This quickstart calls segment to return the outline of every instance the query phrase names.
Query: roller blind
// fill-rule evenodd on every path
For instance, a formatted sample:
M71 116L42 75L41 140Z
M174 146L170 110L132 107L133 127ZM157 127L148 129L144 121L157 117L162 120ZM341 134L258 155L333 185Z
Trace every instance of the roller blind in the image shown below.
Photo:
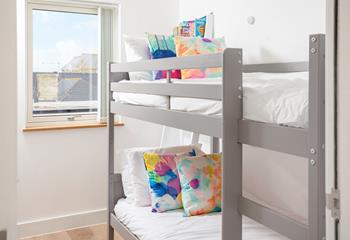
M104 122L106 121L107 113L108 92L107 94L108 87L108 62L116 61L116 50L117 24L116 25L117 17L116 18L117 8L113 8L99 7L100 27L100 46L101 52L99 62L100 75L99 82L99 98L100 106L98 115L99 117L99 121Z

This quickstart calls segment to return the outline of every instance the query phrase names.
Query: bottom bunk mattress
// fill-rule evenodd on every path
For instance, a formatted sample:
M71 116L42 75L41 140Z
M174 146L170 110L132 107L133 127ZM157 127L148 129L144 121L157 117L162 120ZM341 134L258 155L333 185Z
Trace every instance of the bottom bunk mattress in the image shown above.
M216 213L191 217L184 217L182 209L161 213L151 213L151 207L137 207L127 202L127 199L120 199L115 207L115 213L118 219L134 234L141 240L180 240L210 240L221 239L221 213ZM248 218L243 217L243 240L286 240L289 239L259 224Z
M304 128L307 127L308 117L308 72L298 72L296 73L248 73L244 74L243 83L244 94L243 103L243 118L256 121ZM173 110L218 116L222 114L222 106L221 101L178 97L171 97L169 102L169 97L165 96L128 93L118 93L114 92L114 97L115 101L126 104L130 104L168 109L169 108ZM219 85L223 82L221 78L213 78L209 79L172 80L172 82L184 84L188 83L195 84L200 84ZM161 84L165 82L164 80L152 81L147 81L131 81L134 83L157 83Z

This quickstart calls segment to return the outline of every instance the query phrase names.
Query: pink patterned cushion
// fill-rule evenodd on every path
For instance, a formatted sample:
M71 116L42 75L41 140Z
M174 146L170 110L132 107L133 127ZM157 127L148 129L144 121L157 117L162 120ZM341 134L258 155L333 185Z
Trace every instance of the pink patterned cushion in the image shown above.
M224 38L212 39L203 38L197 37L175 37L176 53L178 57L187 56L199 55L206 54L213 54L222 52L225 48L225 42ZM197 69L181 70L182 79L197 78L207 78L222 77L222 68L204 68L202 69Z

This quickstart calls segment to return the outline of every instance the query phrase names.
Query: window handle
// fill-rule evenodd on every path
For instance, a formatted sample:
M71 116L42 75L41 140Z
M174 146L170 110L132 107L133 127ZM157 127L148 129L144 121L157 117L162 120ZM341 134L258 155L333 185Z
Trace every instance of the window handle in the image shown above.
M69 121L74 121L78 119L76 118L80 118L83 116L79 115L75 115L77 116L71 116L67 117L68 122Z

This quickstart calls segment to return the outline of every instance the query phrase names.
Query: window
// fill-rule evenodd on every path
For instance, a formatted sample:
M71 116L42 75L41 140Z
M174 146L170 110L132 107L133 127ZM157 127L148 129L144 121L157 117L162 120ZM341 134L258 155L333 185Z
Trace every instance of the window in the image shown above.
M40 3L28 3L28 34L27 41L28 57L27 61L28 81L28 102L27 106L28 118L27 125L36 125L92 121L104 118L100 113L106 102L106 97L101 96L106 93L105 88L107 79L103 71L106 71L107 62L113 60L114 34L106 34L101 30L107 28L101 24L112 24L115 18L109 14L110 20L101 19L106 11L102 11L99 6L80 6L68 4ZM111 39L102 41L106 36ZM107 46L102 46L102 42Z

